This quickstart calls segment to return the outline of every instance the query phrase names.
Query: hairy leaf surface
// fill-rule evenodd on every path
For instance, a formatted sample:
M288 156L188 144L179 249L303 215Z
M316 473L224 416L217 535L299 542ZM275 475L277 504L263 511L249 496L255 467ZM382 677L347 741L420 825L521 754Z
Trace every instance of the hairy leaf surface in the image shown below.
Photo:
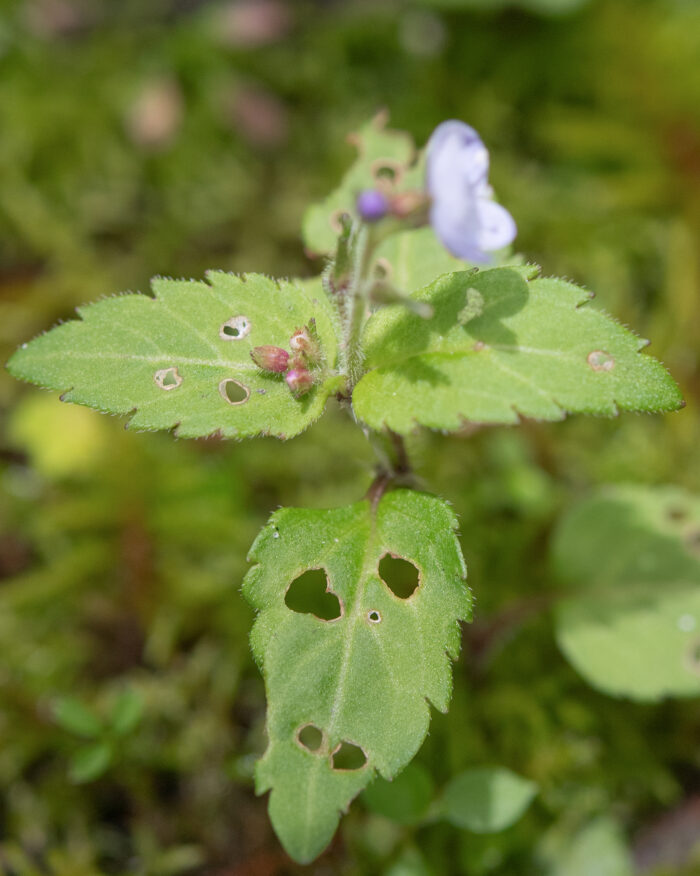
M445 712L451 693L451 660L457 657L460 640L459 621L470 617L470 595L465 583L465 566L455 533L455 517L445 502L428 495L402 490L386 494L374 509L367 501L330 511L285 509L275 513L254 544L249 558L256 563L243 584L244 594L259 612L251 637L253 651L265 677L268 699L267 730L270 744L257 769L257 791L271 790L269 807L272 823L287 851L298 861L308 862L321 852L334 834L340 814L376 773L390 779L412 759L427 734L430 703ZM322 570L328 589L339 600L340 616L333 621L290 609L284 600L291 584L309 569ZM397 597L380 575L388 576L382 561L388 555L402 558L419 570L418 586L409 598ZM334 768L334 759L350 744L359 758L351 768ZM305 731L312 739L304 744Z
M292 396L281 376L261 372L250 358L251 347L269 344L287 348L293 330L315 318L328 370L335 366L337 343L329 305L318 282L278 282L261 275L236 275L211 271L206 282L153 279L154 298L140 294L121 295L79 308L79 319L58 326L19 349L7 365L12 375L64 393L63 399L112 413L133 413L129 426L148 430L176 428L181 437L199 437L218 432L227 438L269 434L287 438L300 432L319 416L333 387L333 376L298 400Z
M339 187L323 201L308 208L303 220L303 239L309 250L318 255L334 252L338 233L335 223L340 212L354 213L356 197L362 189L373 188L384 171L390 171L400 183L415 158L415 149L410 136L403 132L385 129L386 117L382 113L348 138L358 149L357 159L345 175Z
M620 410L655 411L675 410L683 404L677 387L660 362L639 352L646 342L588 304L590 293L562 280L533 278L533 268L497 268L476 273L459 272L444 276L414 294L415 299L429 302L436 311L428 321L396 305L376 312L365 327L366 375L358 382L352 399L357 416L376 430L386 426L405 435L418 425L441 429L457 429L466 421L482 423L516 423L520 417L559 421L568 413L578 412L612 416Z
M651 701L668 695L685 696L700 695L700 499L676 488L656 489L631 487L608 490L577 505L562 521L553 543L554 561L560 577L575 594L560 603L555 613L557 641L565 655L589 683L609 694Z

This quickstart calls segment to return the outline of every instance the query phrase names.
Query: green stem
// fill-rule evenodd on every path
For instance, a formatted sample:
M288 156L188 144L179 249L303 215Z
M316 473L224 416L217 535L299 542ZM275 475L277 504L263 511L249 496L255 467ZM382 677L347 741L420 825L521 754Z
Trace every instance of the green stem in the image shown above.
M330 265L326 278L331 299L335 302L342 332L339 360L340 374L344 376L346 383L342 397L349 405L354 387L363 375L364 355L361 340L368 311L369 297L372 287L368 275L377 240L365 223L356 221L351 224L347 216L338 243L335 261ZM380 434L362 428L379 457L379 473L376 481L380 496L389 483L396 481L406 483L412 482L413 476L403 437L389 429Z
M366 275L370 262L372 249L369 243L369 231L363 223L357 223L349 236L349 244L351 252L352 267L349 272L343 270L345 284L341 293L337 295L337 304L342 327L342 337L340 355L340 370L347 378L347 395L350 396L355 385L361 377L364 358L361 343L361 339L367 311Z

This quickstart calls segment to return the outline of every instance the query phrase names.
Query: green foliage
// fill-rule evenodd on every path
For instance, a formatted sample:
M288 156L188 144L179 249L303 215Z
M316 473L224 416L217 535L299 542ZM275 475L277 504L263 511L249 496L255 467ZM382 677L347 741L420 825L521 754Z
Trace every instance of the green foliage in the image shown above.
M108 721L103 721L92 709L75 697L62 697L56 700L53 707L53 715L55 720L63 729L91 742L73 753L70 759L68 773L70 780L77 784L93 781L103 775L113 763L120 743L137 728L143 716L144 704L141 695L132 688L126 688L119 693L112 705Z
M111 745L105 742L98 742L82 748L72 757L69 770L69 777L74 783L79 784L92 781L100 777L109 767L112 761L113 753Z
M600 697L555 652L547 608L560 590L545 556L552 525L574 494L609 482L680 483L700 493L698 404L698 107L700 103L700 9L694 0L612 0L586 4L563 0L426 0L418 2L273 4L7 0L1 18L0 359L81 304L123 289L144 289L152 272L195 278L212 266L297 277L313 271L299 246L299 220L306 203L334 187L351 152L337 147L347 130L383 103L420 143L442 118L464 118L491 145L494 186L519 223L518 247L555 272L599 291L601 306L648 338L683 387L689 406L679 417L573 418L564 424L412 435L407 445L421 478L450 499L461 524L479 616L466 638L449 716L435 716L419 759L440 787L472 762L515 764L542 787L541 803L510 830L481 837L440 822L406 828L354 806L337 841L314 869L329 874L521 876L610 872L609 859L643 861L644 838L653 838L654 857L644 866L656 876L697 876L686 839L697 793L697 699L683 698L658 706ZM171 442L167 435L128 436L117 421L20 386L0 370L0 637L4 648L0 680L0 860L17 876L144 876L290 869L251 786L253 761L263 749L264 690L246 644L250 613L238 591L245 551L273 506L333 507L355 501L370 481L373 462L361 432L334 411L294 442ZM119 690L134 683L149 707L100 782L67 783L65 767L82 741L55 723L51 707L58 691L70 691L106 722ZM238 15L253 6L284 10L255 33ZM526 13L575 6L580 14L552 21ZM615 845L591 840L601 817ZM541 848L554 830L562 839L542 863ZM142 139L155 118L157 137Z
M270 744L255 773L258 792L272 789L269 806L271 820L288 853L300 862L311 861L331 841L340 813L377 772L390 779L410 761L428 732L429 703L445 712L451 692L450 659L455 659L459 649L459 621L470 617L470 595L464 583L465 567L455 533L455 519L447 504L429 495L400 490L385 494L374 508L368 501L332 511L284 509L276 513L253 545L249 559L256 563L244 582L244 593L259 613L252 632L252 646L265 678L268 700L267 730ZM339 618L329 621L288 609L284 599L288 588L305 570L323 569L329 590L339 599ZM412 596L400 599L380 577L379 564L386 554L401 556L420 571L419 585ZM362 749L359 763L340 769L335 757L345 742ZM319 739L307 746L300 734L308 724L320 731Z
M119 694L113 705L110 717L110 728L116 736L124 736L134 731L141 721L144 710L144 703L142 697L133 688L127 688Z
M54 703L53 714L57 723L66 730L79 736L90 739L100 735L103 728L102 723L97 715L79 700L73 697L64 697L59 699Z
M427 770L419 764L411 763L394 778L390 781L380 778L374 780L363 793L362 800L372 812L387 817L400 824L411 825L420 823L426 815L434 794L433 780Z
M551 15L565 14L576 10L585 5L590 0L419 0L426 6L448 10L482 10L492 12L511 6L518 6L530 12Z
M386 129L387 116L381 113L348 138L358 150L357 160L345 175L339 187L321 203L308 208L304 216L303 231L304 242L309 250L317 254L327 254L334 251L338 232L333 222L341 212L354 213L356 197L364 188L373 188L384 169L404 176L415 159L415 150L410 136L403 132Z
M643 700L657 700L665 696L697 696L700 692L700 500L687 492L672 488L624 487L606 490L577 504L561 521L553 546L553 560L559 576L573 593L556 606L556 638L564 654L591 684L609 694Z
M429 284L442 274L464 270L468 265L452 256L438 240L431 226L419 229L391 234L380 243L375 252L372 266L374 271L381 271L386 274L387 280L403 292L410 293L418 290Z
M550 858L550 864L547 870L548 876L632 876L635 869L619 826L612 818L603 816L596 819L583 827L572 836L566 836L561 848L554 844L543 857Z
M644 342L600 312L586 305L590 294L561 280L527 279L529 270L502 268L472 274L460 272L442 277L415 294L417 300L430 302L436 315L428 321L395 306L376 313L366 326L367 373L358 384L352 398L357 416L374 429L387 427L405 435L418 424L440 429L456 429L466 421L481 423L517 423L520 417L550 420L562 420L567 412L583 412L611 416L619 410L663 411L676 409L682 404L679 391L663 367L656 360L638 353ZM466 306L470 288L484 296L483 313L462 325L458 318Z
M478 833L491 833L503 830L517 821L529 806L537 792L537 785L503 768L471 768L453 777L444 789L438 809L444 817L456 826Z
M80 319L59 326L19 349L7 366L14 376L63 392L64 399L113 413L131 414L130 427L138 429L173 429L182 437L208 436L216 432L228 437L270 434L280 437L295 436L319 416L334 385L332 377L299 400L292 397L281 375L262 373L249 358L252 347L264 344L286 347L295 328L316 319L326 369L334 368L337 344L328 306L319 285L277 282L259 275L237 276L210 271L207 283L154 279L154 299L143 295L118 296L79 309Z
M379 778L367 787L362 796L365 805L373 812L386 817L402 825L415 826L442 819L459 828L480 834L499 832L514 824L528 808L537 792L537 785L503 768L473 768L453 776L435 799L434 784L429 773L420 764L410 764L398 776L390 781Z

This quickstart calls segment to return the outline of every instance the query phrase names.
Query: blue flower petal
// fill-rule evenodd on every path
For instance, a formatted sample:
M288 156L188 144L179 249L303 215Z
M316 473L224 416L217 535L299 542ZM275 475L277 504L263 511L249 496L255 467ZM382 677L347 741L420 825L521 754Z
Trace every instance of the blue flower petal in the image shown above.
M449 251L458 257L472 262L487 263L491 260L486 252L500 249L512 242L517 232L515 223L507 211L492 200L492 191L488 183L489 155L476 130L461 122L451 119L438 126L431 137L427 149L426 183L432 202L430 220L437 235Z
M517 233L517 227L510 213L502 206L492 200L480 199L477 202L477 212L479 216L479 230L478 234L479 246L485 250L491 251L501 249L513 241Z

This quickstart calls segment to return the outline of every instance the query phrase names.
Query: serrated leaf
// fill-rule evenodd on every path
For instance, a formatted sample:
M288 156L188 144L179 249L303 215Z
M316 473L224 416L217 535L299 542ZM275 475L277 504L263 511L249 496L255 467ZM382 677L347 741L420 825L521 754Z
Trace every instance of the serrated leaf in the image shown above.
M341 813L377 772L389 780L411 760L427 733L430 703L445 712L451 692L450 660L457 657L460 641L459 621L469 618L471 599L464 581L465 567L455 532L455 517L446 503L429 495L400 490L386 494L374 509L367 501L331 511L284 509L276 513L254 544L249 558L258 564L249 572L243 586L245 596L260 613L251 634L252 649L265 677L268 699L268 748L256 771L258 793L271 789L269 806L272 823L288 853L299 862L308 862L321 852L333 835ZM284 594L303 572L321 568L339 605L340 617L327 621L289 609ZM379 565L388 553L404 559L420 570L419 586L409 598L398 598L379 577ZM359 769L333 769L333 754L343 742L359 747L367 760ZM305 747L297 735L312 724L319 739Z
M537 785L504 768L497 767L489 768L484 767L467 770L454 777L444 789L439 809L441 815L456 826L477 833L490 833L504 830L518 820L529 806L537 792Z
M443 276L412 296L433 306L435 316L427 321L396 305L375 313L367 324L364 341L368 373L357 383L352 402L357 416L374 429L386 426L405 435L417 425L440 429L457 429L466 421L481 423L517 423L520 417L560 421L568 413L588 413L611 416L621 410L660 411L677 409L683 403L677 386L659 362L639 352L645 342L588 303L589 293L567 282L553 279L530 279L533 269L508 267L472 273L460 272ZM483 298L482 315L460 322L471 288Z
M113 751L109 743L96 743L82 749L75 754L71 760L69 770L69 777L73 783L80 784L92 781L104 774L112 762Z
M52 711L55 720L62 728L84 738L92 738L97 737L101 734L103 727L99 717L87 706L76 698L67 696L57 699L53 704Z
M371 811L391 819L401 824L410 825L419 823L427 811L433 796L434 788L432 778L425 768L412 762L391 781L378 778L367 787L363 794L362 800Z
M198 437L218 433L228 438L265 434L288 438L302 431L321 414L328 395L335 389L332 377L297 400L291 395L282 376L262 373L249 358L252 347L269 344L287 348L293 330L315 318L328 370L335 366L337 344L330 309L319 282L297 284L253 274L239 276L211 271L204 282L155 279L152 284L155 298L137 293L113 297L78 309L81 319L62 324L18 350L7 365L14 376L64 393L63 399L112 413L132 414L129 427L148 430L177 428L179 437ZM231 398L231 388L242 397L240 402Z
M375 187L377 179L376 172L384 166L395 168L399 174L405 173L415 159L415 148L409 135L403 132L386 129L386 115L380 114L362 127L359 131L348 138L358 149L357 159L345 175L339 187L323 201L308 208L303 219L303 238L308 249L315 254L328 254L334 251L338 233L333 220L342 212L355 213L355 199L362 189Z
M676 488L629 487L610 489L577 505L561 522L553 544L554 561L560 578L576 594L562 601L555 610L557 642L568 659L590 684L609 694L643 700L655 700L665 696L700 696L700 499Z

